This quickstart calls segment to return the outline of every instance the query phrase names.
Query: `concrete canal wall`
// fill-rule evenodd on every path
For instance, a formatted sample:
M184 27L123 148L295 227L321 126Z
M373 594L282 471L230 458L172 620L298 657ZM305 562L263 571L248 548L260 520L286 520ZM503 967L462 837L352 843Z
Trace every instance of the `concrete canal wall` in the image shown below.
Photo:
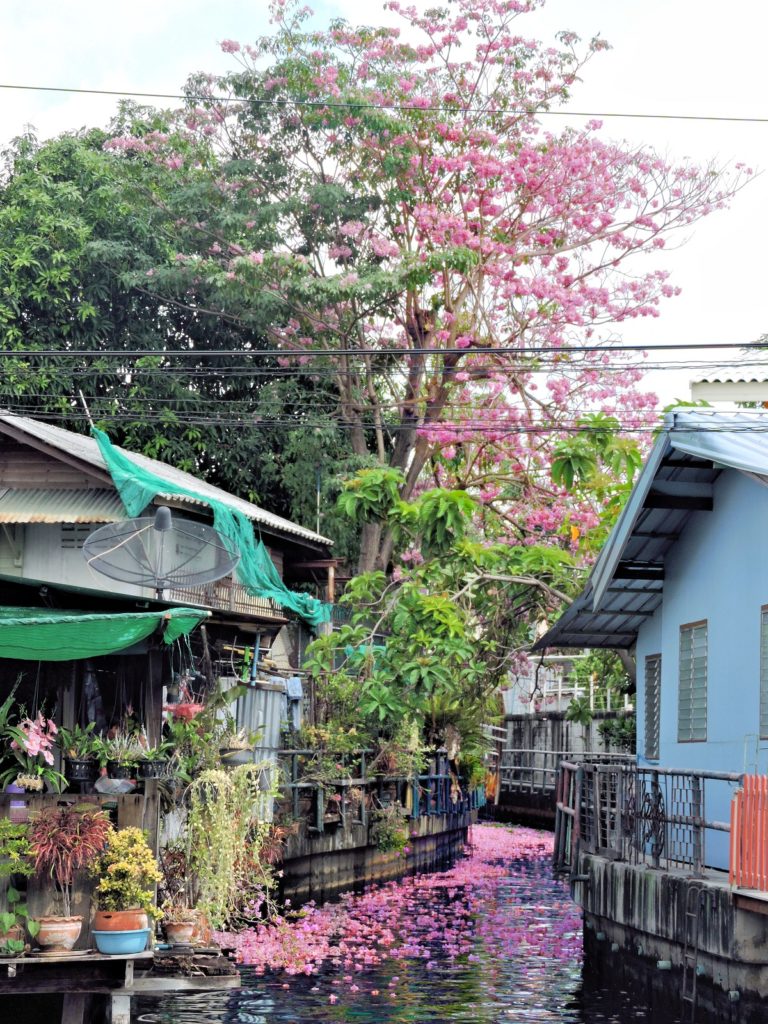
M669 970L673 976L682 972L687 937L693 964L698 966L699 1002L709 1000L713 1006L725 997L729 1003L740 1002L743 1015L733 1018L746 1023L752 1019L745 1011L750 999L768 999L768 903L745 891L734 891L723 872L709 872L699 880L688 873L651 869L647 864L630 864L586 853L580 855L572 884L574 898L584 908L586 945L622 955L628 964L635 958L662 973ZM679 999L679 978L671 992ZM698 914L698 926L687 913Z
M370 843L368 826L356 822L315 836L307 828L288 838L283 862L282 895L297 905L312 900L320 902L346 891L358 889L367 884L394 880L415 872L439 870L452 864L464 851L470 825L476 820L477 811L464 811L458 813L436 814L408 821L408 852L383 851Z

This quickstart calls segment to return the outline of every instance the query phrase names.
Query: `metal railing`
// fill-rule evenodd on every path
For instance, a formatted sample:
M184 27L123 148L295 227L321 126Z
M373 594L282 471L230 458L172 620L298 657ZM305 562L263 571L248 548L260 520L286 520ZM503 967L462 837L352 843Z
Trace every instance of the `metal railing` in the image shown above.
M367 827L372 809L380 809L397 802L403 807L405 817L413 819L428 816L466 813L484 806L485 800L483 787L468 788L449 770L447 758L438 755L427 772L410 777L398 774L370 773L372 750L361 750L351 754L334 755L312 749L285 749L277 751L281 769L282 789L289 804L292 817L297 820L307 814L310 833L321 834L333 828L358 824ZM338 776L334 778L317 770L317 762L321 758L337 758ZM302 799L309 800L310 808L302 810Z
M554 864L558 871L573 871L577 866L579 852L589 852L632 863L644 863L654 868L689 870L694 876L701 876L707 863L706 841L709 832L730 833L730 823L708 819L706 811L707 793L716 787L739 785L743 778L742 774L645 767L623 764L566 761L561 764L557 783Z
M578 753L571 751L565 751L534 749L508 748L502 750L500 767L502 792L554 794L557 784L558 773L561 762L578 759L598 763L634 764L634 755L597 752Z

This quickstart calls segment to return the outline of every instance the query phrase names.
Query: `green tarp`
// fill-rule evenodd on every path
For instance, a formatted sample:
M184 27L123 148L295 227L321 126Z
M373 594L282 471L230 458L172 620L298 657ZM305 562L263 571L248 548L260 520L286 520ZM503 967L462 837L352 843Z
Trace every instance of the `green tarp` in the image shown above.
M221 501L180 486L140 467L123 453L114 447L106 434L96 428L91 428L110 474L128 514L133 517L139 516L158 495L188 496L209 506L213 510L214 526L218 533L234 544L240 553L240 561L236 571L241 582L253 596L268 598L293 611L315 628L322 623L330 621L331 606L309 595L291 591L283 583L262 540L256 542L252 523L242 512L231 508Z
M40 661L66 661L117 653L148 637L163 626L163 640L169 644L190 631L210 615L198 609L182 608L136 613L119 613L111 614L87 613L71 610L49 610L39 608L3 607L0 611L0 658Z

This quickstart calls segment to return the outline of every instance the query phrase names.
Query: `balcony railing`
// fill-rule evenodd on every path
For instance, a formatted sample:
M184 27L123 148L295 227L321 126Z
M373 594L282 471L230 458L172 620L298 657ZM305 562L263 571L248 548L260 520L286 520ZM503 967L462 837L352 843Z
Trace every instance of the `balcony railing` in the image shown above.
M556 870L571 871L577 869L579 852L588 852L631 863L643 863L653 868L682 869L701 877L708 862L706 844L709 833L730 833L730 822L708 819L706 809L709 795L716 789L741 784L742 774L643 767L632 765L567 761L561 763L557 785L554 865Z
M170 599L195 606L200 606L217 611L224 611L282 622L286 621L286 614L282 607L270 599L251 595L243 585L235 581L229 576L216 581L188 588L171 589L167 592Z

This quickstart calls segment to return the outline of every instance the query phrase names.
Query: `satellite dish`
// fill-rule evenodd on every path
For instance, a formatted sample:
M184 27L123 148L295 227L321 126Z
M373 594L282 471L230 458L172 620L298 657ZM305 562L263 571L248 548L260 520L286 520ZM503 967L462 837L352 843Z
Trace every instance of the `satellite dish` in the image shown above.
M167 588L185 588L214 581L228 575L238 563L240 555L233 543L222 537L210 526L191 520L172 518L170 508L160 506L153 517L143 517L112 523L98 529L85 540L83 550L88 565L110 578L143 586L153 586L159 599Z

